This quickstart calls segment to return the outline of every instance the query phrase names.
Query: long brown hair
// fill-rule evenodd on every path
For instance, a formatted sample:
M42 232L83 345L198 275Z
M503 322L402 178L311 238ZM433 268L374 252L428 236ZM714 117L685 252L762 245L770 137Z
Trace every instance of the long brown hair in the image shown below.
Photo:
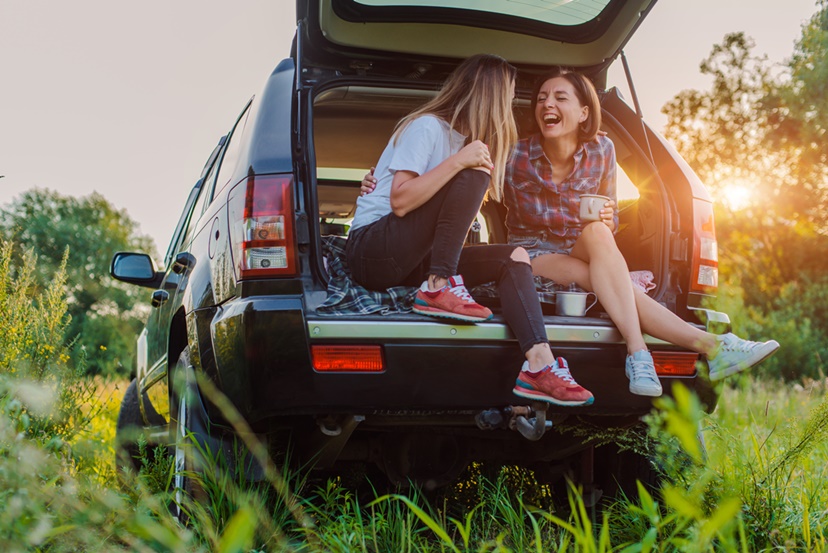
M400 121L395 130L395 140L411 121L423 115L433 115L446 121L451 128L466 136L468 142L480 140L488 146L494 166L488 191L495 200L500 201L502 194L505 166L517 138L517 131L512 109L511 86L516 76L517 70L502 57L486 54L478 54L467 59L452 72L436 96Z
M532 101L536 102L541 88L545 82L551 79L561 77L568 81L573 87L580 104L588 108L588 117L579 127L578 137L581 142L588 142L595 139L602 122L600 101L593 83L584 75L562 67L556 67L543 75L537 80L533 92Z

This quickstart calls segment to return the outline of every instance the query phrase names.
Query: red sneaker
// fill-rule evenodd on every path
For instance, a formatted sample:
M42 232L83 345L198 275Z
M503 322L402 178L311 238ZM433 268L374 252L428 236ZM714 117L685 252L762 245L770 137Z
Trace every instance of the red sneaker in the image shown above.
M563 357L559 357L553 365L548 365L541 371L534 373L525 370L521 370L513 390L515 395L525 398L565 406L572 406L591 405L594 400L592 393L577 384L571 376L567 362ZM528 362L524 362L524 369L528 366Z
M454 319L471 322L480 322L492 318L491 310L475 302L464 285L460 274L449 278L449 284L437 291L429 291L427 281L423 283L416 295L414 302L413 311L419 314Z

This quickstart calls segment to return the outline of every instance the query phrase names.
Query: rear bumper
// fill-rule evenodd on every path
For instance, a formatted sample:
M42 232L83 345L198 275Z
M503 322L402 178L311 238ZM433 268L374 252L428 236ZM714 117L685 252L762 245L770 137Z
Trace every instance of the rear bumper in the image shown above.
M245 297L211 312L210 331L215 364L209 372L247 420L254 424L272 417L344 413L435 417L474 413L484 409L527 403L511 393L523 359L516 340L501 319L472 326L431 321L416 315L354 318L305 318L301 296L280 298L270 297ZM575 408L551 406L550 412L621 417L649 412L652 399L630 394L624 368L626 349L619 332L605 319L547 317L547 334L555 354L566 357L576 380L596 395L593 406ZM319 373L311 366L310 347L315 344L380 344L387 366L382 373ZM677 381L694 390L703 384L695 376L661 378L667 393ZM647 337L651 349L678 350L673 345Z
M386 320L345 321L333 319L315 319L308 322L310 344L357 343L382 345L387 367L385 372L377 374L317 374L320 387L346 391L351 403L381 410L474 410L527 403L510 392L524 359L517 342L503 321L464 325L428 321L419 316L411 316L409 320ZM575 380L595 394L595 404L581 408L550 406L550 412L614 415L648 412L652 405L651 399L629 393L624 368L626 346L618 330L604 319L547 317L546 331L554 353L567 359ZM695 388L698 379L694 376L662 378L665 390L671 390L673 382L681 382L689 388ZM646 336L648 346L654 350L681 350L665 342Z

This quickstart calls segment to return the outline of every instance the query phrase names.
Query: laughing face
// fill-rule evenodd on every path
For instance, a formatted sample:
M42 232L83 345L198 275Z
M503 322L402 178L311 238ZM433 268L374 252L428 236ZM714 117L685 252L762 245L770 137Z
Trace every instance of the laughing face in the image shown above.
M545 139L571 139L578 140L579 125L588 119L589 113L588 107L581 104L572 84L565 77L555 77L544 82L540 89L536 99L535 116L537 125Z

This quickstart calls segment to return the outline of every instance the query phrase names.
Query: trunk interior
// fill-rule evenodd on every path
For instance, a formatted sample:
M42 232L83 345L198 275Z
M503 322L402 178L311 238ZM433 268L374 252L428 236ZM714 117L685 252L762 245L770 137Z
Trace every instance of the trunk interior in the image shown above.
M323 90L314 97L312 109L312 132L316 167L319 232L321 236L347 236L362 177L378 160L398 121L433 95L431 90L384 86L340 84ZM639 144L633 136L642 136L640 129L625 129L618 120L629 121L632 111L613 89L603 94L602 103L604 110L602 128L615 143L618 166L618 200L620 212L620 228L615 237L631 271L652 271L657 288L650 294L657 300L669 290L666 240L669 235L670 211L669 192L659 178L649 158L647 144ZM481 209L479 233L470 232L470 242L506 243L507 237L504 221L506 211L504 205L488 200ZM532 106L527 91L518 91L515 112L521 138L530 135L534 128Z

